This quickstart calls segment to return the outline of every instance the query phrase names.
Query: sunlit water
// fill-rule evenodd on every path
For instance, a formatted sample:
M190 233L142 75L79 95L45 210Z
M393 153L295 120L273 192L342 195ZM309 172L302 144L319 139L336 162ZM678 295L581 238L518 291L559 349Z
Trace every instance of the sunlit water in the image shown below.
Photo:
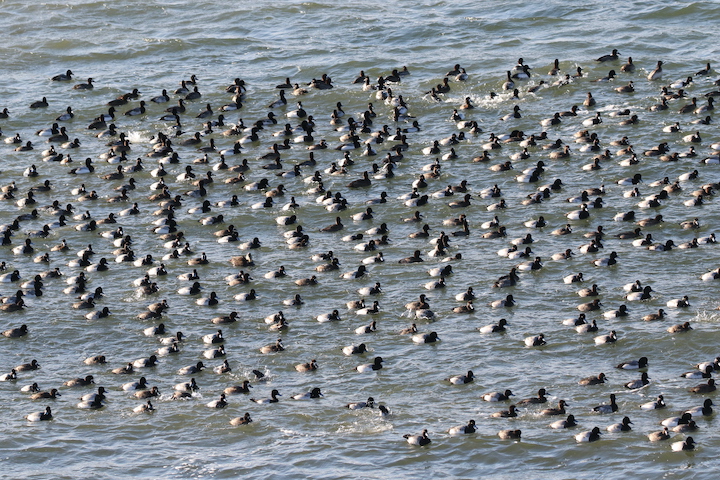
M372 130L409 126L392 120L392 109L352 82L361 69L374 79L406 64L411 73L391 89L407 101L423 130L408 135L409 148L391 180L374 180L370 188L348 189L346 184L383 159L392 143L375 145L379 155L370 159L352 151L355 164L344 177L324 175L325 189L342 192L349 204L340 233L319 233L336 218L317 204L301 179L343 158L334 149L315 151L317 167L304 167L302 177L279 179L257 158L267 152L286 119L260 132L260 141L246 145L242 155L226 158L230 166L249 159L248 182L268 178L272 188L283 182L289 193L271 209L249 209L265 195L222 183L233 173L217 172L206 199L214 203L238 195L242 205L205 214L185 213L202 202L188 197L175 215L195 254L206 252L211 264L198 267L204 295L178 297L178 275L192 270L184 258L165 262L170 275L157 279L160 293L140 298L132 284L146 269L113 262L112 243L93 232L76 232L77 220L34 242L36 255L13 255L10 249L55 217L41 210L38 219L24 222L0 258L27 279L57 265L68 278L81 270L65 266L87 244L110 261L110 272L89 274L89 288L103 286L112 317L88 322L61 280L48 280L41 299L29 298L24 313L2 313L2 329L28 324L28 337L2 340L1 371L36 358L43 368L0 385L3 410L1 445L7 478L239 478L251 475L266 478L402 478L416 475L463 478L621 478L711 478L718 439L714 417L699 418L696 453L672 453L668 442L653 445L646 438L664 418L701 403L704 397L686 392L699 382L678 375L717 355L716 285L698 277L717 266L715 246L655 253L608 236L599 254L578 254L586 233L602 224L610 235L635 228L633 223L612 222L616 213L635 210L639 219L663 214L662 226L642 228L659 242L672 239L678 244L715 232L718 218L712 197L703 208L682 205L701 184L718 181L717 166L700 164L717 138L715 125L690 125L699 115L676 113L690 99L674 100L667 112L650 112L662 85L685 78L716 60L716 5L706 2L666 5L641 3L572 5L565 2L439 2L342 5L325 2L226 5L222 2L74 2L66 3L3 2L0 96L11 117L0 122L4 137L19 134L37 146L31 153L3 145L2 185L15 181L19 200L30 187L51 179L53 192L36 194L41 207L56 199L100 219L131 205L104 202L129 178L107 182L99 177L116 169L98 158L108 149L85 128L117 96L138 87L145 102L195 73L202 96L182 117L184 139L203 126L197 116L208 102L215 109L231 100L224 88L238 76L248 83L243 109L225 114L228 124L264 119L285 77L303 85L327 72L336 88L288 98L288 106L274 110L283 118L298 99L317 122L315 137L334 147L341 142L328 119L337 102L356 120L371 101L378 114ZM474 194L470 208L454 209L438 198L419 208L434 237L460 228L442 226L443 220L465 213L470 221L470 238L452 238L449 254L462 253L445 290L425 291L429 268L445 265L427 256L428 240L407 238L423 225L399 222L416 211L397 200L435 157L422 155L421 149L458 131L450 115L468 96L478 108L465 113L485 131L454 146L459 158L442 162L442 178L429 180L428 194L467 179ZM149 105L146 116L122 116L139 101L118 108L116 125L132 139L131 161L141 156L147 170L133 174L139 188L128 194L142 214L119 219L137 255L169 253L151 230L155 205L147 199L154 160L145 156L157 131L171 132L170 123L157 120L181 96L172 94L170 104ZM569 160L552 160L539 148L504 173L488 170L521 149L508 143L486 163L472 163L491 133L540 133L539 121L581 103L590 90L598 106L547 130L549 139L563 138L573 151ZM630 317L608 320L595 311L601 334L617 330L617 344L595 346L592 334L580 335L560 321L577 315L578 285L564 285L561 278L577 271L600 287L604 312L625 303L622 285L637 280L654 287L651 301L628 302ZM666 163L639 154L640 164L624 168L614 156L596 173L581 170L596 154L580 152L572 137L598 111L605 122L593 128L604 147L626 135L639 153L666 141L673 153L689 149L682 136L700 131L699 157ZM539 408L522 409L517 419L493 419L489 415L510 405L482 402L480 394L510 388L519 399L531 396L545 386L552 404L565 399L581 425L570 431L551 431ZM195 377L202 390L189 400L170 400L174 383L190 380L175 372L202 359L212 368L223 360L204 360L201 336L218 330L209 319L236 310L241 321L222 326L231 374L217 375L209 368ZM145 306L165 298L172 306L163 319L169 334L180 330L188 336L179 354L161 358L159 366L128 376L111 375L110 370L153 353L160 345L141 331L159 322L136 319ZM40 152L48 146L34 131L48 126L71 105L76 118L63 124L83 145L72 152L73 165L43 163ZM358 252L340 237L377 226L386 221L392 243L381 248L387 262L369 266L367 276L356 281L338 278L374 252ZM531 249L546 265L538 272L522 273L517 287L493 290L492 283L520 261L498 257L496 251L529 232L537 239ZM656 208L640 209L616 181L640 172L647 183L638 186L644 197L661 190L646 184L667 176L672 180L696 168L701 174ZM238 271L227 259L245 252L218 243L211 233L232 223L243 241L260 238L250 285L228 287L223 278ZM412 323L403 305L425 292L438 319L417 322L421 332L438 331L440 343L420 346L396 332ZM567 222L564 214L579 207L564 199L604 183L606 207L573 224L572 236L549 235ZM480 224L494 217L477 193L497 183L509 207L498 215L509 233L506 239L482 240ZM309 248L290 251L275 220L292 194L301 206L294 212L310 238ZM109 390L107 406L99 411L77 410L78 397L94 389L61 387L67 379L90 374ZM119 386L142 375L161 390L154 415L132 413L140 401L121 391ZM345 308L359 288L381 282L380 315L359 317ZM213 411L204 405L252 374L253 368L267 373L268 383L253 383L253 394L228 397L228 408ZM262 318L283 309L290 324L283 353L264 355L258 349L277 340ZM599 443L576 445L573 434L619 421L627 414L634 423L632 433L605 434ZM640 374L615 370L615 364L642 356L650 358L650 386L632 392L622 386ZM182 164L167 166L170 191L177 195L196 187L174 178L203 154L174 142ZM293 281L316 274L310 255L333 250L342 264L339 271L318 274L318 286L298 287ZM435 103L422 98L458 62L470 76ZM582 66L586 76L567 85L525 94L528 87L558 79L546 75L556 57L564 74ZM532 80L518 82L519 100L500 88L519 56L534 69ZM522 206L522 199L559 177L566 186L541 204ZM685 294L693 307L669 310L666 320L647 323L639 319ZM19 387L32 383L62 391L58 400L32 401ZM454 295L474 286L476 313L453 314ZM703 106L717 76L713 72L685 89ZM541 159L548 165L539 183L517 183L514 177ZM385 190L389 203L373 206L375 219L354 223L350 217ZM393 414L381 418L377 409L349 411L343 405L372 396ZM308 159L306 144L282 152L284 171ZM434 443L422 448L407 446L401 435L426 429ZM446 431L473 418L479 426L475 435L450 438ZM55 420L31 425L22 416L51 405ZM616 392L620 411L606 416L589 412ZM622 127L609 113L626 108L641 118L639 124ZM508 333L482 336L475 328L508 318ZM452 386L443 379L472 369L478 377L472 385ZM0 201L2 224L31 210ZM102 198L80 203L69 191L83 183ZM510 293L518 300L515 309L492 310L486 304ZM49 266L32 260L63 239L71 250L51 253ZM345 357L340 347L363 341L371 351L363 356ZM578 379L605 371L608 384L581 388ZM361 375L354 366L384 357L385 369ZM320 386L325 398L295 402L289 396ZM255 405L247 397L264 398L275 388L283 395L277 405ZM655 412L638 408L662 393L670 408ZM93 157L96 173L74 177L68 171ZM590 261L618 252L618 266L594 268ZM194 300L215 290L221 305L199 308ZM662 82L648 82L645 77L660 59L666 72ZM524 337L544 332L548 346L525 348ZM314 317L338 308L342 322L319 324ZM498 430L521 428L521 442L499 440ZM542 230L527 229L522 223L543 214L549 224ZM359 337L353 330L375 318L379 331ZM107 366L85 366L82 359L102 353L109 359ZM665 328L690 320L695 331L672 335ZM578 255L568 262L551 261L550 256L569 247ZM317 358L318 371L298 374L293 366ZM592 60L617 48L621 60L603 65ZM228 421L249 411L254 420L249 426L233 427ZM202 227L199 218L223 213L225 224ZM77 81L52 83L50 77L71 68ZM400 265L416 248L423 252L424 264ZM257 301L237 303L232 296L255 288ZM88 93L71 89L89 76L97 86ZM281 305L298 292L306 302L300 309ZM267 280L263 275L284 265L289 277ZM681 230L679 222L699 217L700 230ZM636 74L618 72L628 55L634 58ZM611 83L591 83L614 68L620 76ZM220 149L231 147L236 138L213 134ZM634 80L635 94L619 94L612 89ZM46 96L49 108L30 111L27 105ZM219 160L211 153L209 165L193 165L200 176ZM21 173L34 162L41 175L29 179ZM521 119L500 121L517 104ZM682 133L662 133L662 127L677 122ZM14 294L18 284L3 284L2 295Z

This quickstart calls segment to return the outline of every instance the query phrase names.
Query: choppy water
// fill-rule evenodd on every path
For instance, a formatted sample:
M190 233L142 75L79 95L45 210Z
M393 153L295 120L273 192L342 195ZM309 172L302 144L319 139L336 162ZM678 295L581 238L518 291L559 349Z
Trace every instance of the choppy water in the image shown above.
M170 274L159 280L160 294L140 298L132 284L146 269L112 262L114 246L94 233L64 227L33 243L39 254L66 238L70 251L51 254L49 266L2 247L1 258L26 279L57 265L68 277L81 270L65 266L87 243L111 262L110 272L89 274L89 288L103 286L113 317L88 322L58 279L47 282L41 299L28 298L24 313L1 313L2 329L28 324L28 337L1 341L0 370L37 359L43 368L0 385L3 409L0 442L7 478L238 478L252 475L267 478L399 478L415 475L463 478L621 478L713 478L716 419L700 418L696 453L671 453L669 442L651 445L645 437L663 418L701 403L703 397L685 391L699 381L680 379L679 374L717 355L716 285L698 277L716 266L716 246L654 253L610 237L599 254L578 255L568 262L551 262L550 255L588 242L582 235L602 224L611 235L635 226L611 221L616 213L635 209L640 219L661 213L667 222L642 231L678 244L715 231L719 217L711 197L703 208L683 206L693 190L717 179L717 166L698 164L718 137L716 125L689 125L697 116L676 113L688 100L674 100L669 111L650 113L661 85L687 77L717 59L715 3L697 2L667 5L642 2L571 4L564 2L479 2L365 3L362 7L323 2L257 4L210 2L2 2L0 105L12 116L0 122L4 137L17 133L36 144L34 152L17 152L3 144L2 183L17 182L17 197L49 178L54 192L37 194L40 207L57 199L101 219L130 205L105 203L127 179L109 182L98 178L116 169L97 158L108 149L84 127L116 97L137 87L146 101L195 73L203 99L190 103L182 121L186 137L203 126L194 116L209 102L215 109L230 100L223 88L238 76L248 83L243 110L224 115L231 124L242 118L246 125L265 117L283 79L303 84L327 72L337 87L302 96L303 107L317 119L315 138L340 144L329 118L336 102L357 119L371 101L378 113L373 131L386 124L394 131L391 109L351 82L362 68L374 79L406 64L412 74L391 89L405 98L423 131L407 135L410 147L391 180L374 180L370 188L355 190L344 187L387 153L387 144L376 145L379 155L371 160L352 152L356 163L345 177L324 176L326 189L343 192L351 208L340 214L346 227L340 234L318 233L335 218L318 205L301 179L343 157L335 149L316 151L317 167L304 167L302 178L278 180L260 161L280 127L270 127L227 164L249 159L248 182L267 177L273 187L282 182L301 205L295 212L311 239L308 249L288 250L275 219L284 200L269 212L248 208L264 196L222 183L233 174L218 171L207 198L214 203L239 194L241 207L212 210L225 215L224 226L201 226L187 210L201 201L186 198L176 217L196 254L205 251L212 263L198 268L205 294L216 291L222 304L198 308L195 297L179 297L177 275L192 270L183 259L165 262ZM439 198L420 208L435 237L443 230L442 220L465 213L470 221L471 237L452 239L450 253L463 253L445 290L427 291L430 244L407 236L423 225L398 222L415 211L396 200L434 157L422 155L421 149L458 131L449 117L468 95L477 106L466 118L477 120L485 132L455 146L459 159L442 162L442 178L430 181L427 194L467 179L474 194L497 183L510 207L498 215L509 232L507 239L481 240L480 223L492 219L487 200L473 196L471 207L458 211ZM582 101L590 90L598 106L547 130L550 139L563 138L573 149L571 160L550 161L540 148L509 172L492 172L485 163L472 163L491 133L540 132L539 121ZM131 158L143 157L147 170L133 174L139 188L129 193L143 214L120 220L137 254L165 255L161 241L150 232L156 206L149 201L150 137L170 125L157 120L177 96L169 104L149 105L145 117L117 117L118 128L133 139ZM118 389L141 374L120 378L109 370L153 353L159 344L141 330L159 322L137 320L146 305L164 298L172 305L162 322L188 336L181 352L142 372L162 393L152 416L131 412L141 402ZM686 151L682 136L700 130L699 158L666 163L640 156L640 164L623 168L614 157L597 172L582 171L594 154L581 152L571 139L583 120L600 111L605 121L594 129L604 146L626 134L638 153L667 141L671 151ZM617 344L598 346L560 321L578 314L576 288L560 280L577 271L600 287L605 311L624 303L622 285L638 279L656 290L650 302L629 302L630 317L608 320L595 312L602 333L617 330ZM319 286L298 288L292 281L315 274L311 254L333 250L342 263L340 272L353 270L366 255L339 239L384 223L389 223L391 244L381 247L387 262L370 266L366 280L341 280L336 272L318 274ZM237 310L242 321L223 327L232 374L218 376L209 370L195 376L202 390L191 400L170 401L179 368L202 360L202 336L218 329L209 319ZM537 409L523 409L517 419L493 419L490 413L508 407L479 400L482 393L509 388L521 399L543 387L552 403L565 399L581 425L570 431L551 431ZM70 176L70 166L43 162L39 153L48 145L33 134L71 105L77 117L63 124L83 145L70 153L76 166L89 156L95 160L95 175ZM667 176L672 180L696 168L701 174L657 208L641 210L615 181L639 172L649 182ZM238 271L227 263L237 248L216 243L210 232L233 223L244 241L260 237L251 286L228 287L223 278ZM490 285L519 261L503 259L494 252L528 232L538 239L532 248L546 263L539 272L523 273L517 286L500 292ZM573 224L576 233L559 238L548 233L566 223L567 196L604 183L606 207ZM402 305L426 292L438 321L417 323L421 331L438 331L441 343L418 346L396 332L412 323ZM215 411L204 406L225 388L250 377L252 368L268 373L269 383L255 383L252 398L266 397L274 387L284 394L277 405L253 405L245 395L229 397L229 407ZM371 321L344 308L361 287L382 283L377 332L359 338L353 329ZM541 159L548 163L540 184L562 177L565 188L539 205L520 204L539 184L515 183L514 176ZM62 388L64 380L90 374L110 391L107 406L98 412L76 409L77 397L93 390ZM276 340L262 319L282 308L290 322L283 353L262 356L258 348ZM576 445L574 433L619 421L626 414L634 421L633 432L607 435L598 444ZM519 100L505 93L491 100L519 56L533 67L533 79L521 83ZM650 386L634 392L622 387L638 374L616 371L614 364L645 355L650 359ZM422 97L457 62L471 77L434 104ZM587 77L528 95L526 87L556 80L545 75L556 57L567 74L582 66ZM193 148L176 146L182 164L168 166L167 182L173 195L192 188L174 178L199 155ZM646 323L640 317L688 294L692 308L671 311L665 321ZM36 381L42 389L59 388L63 396L53 401L32 401L19 388ZM453 314L454 295L474 286L476 314ZM384 190L391 201L375 207L375 220L354 223L350 218ZM348 411L343 405L372 396L393 413L382 419L376 410ZM605 84L590 83L620 65L631 55L639 69ZM686 89L703 104L718 74L710 74ZM38 219L23 223L12 244L56 218L42 211ZM434 443L427 448L409 447L401 437L427 428ZM617 393L620 412L604 416L588 413L594 405L607 402L610 393ZM481 335L475 329L504 317L510 322L507 335ZM304 144L282 153L285 170L309 158ZM352 369L377 355L385 358L385 368L376 374L359 374ZM474 418L480 427L474 436L449 437L446 430ZM519 306L506 312L489 309L487 302L513 293ZM452 386L442 380L472 368L478 378L472 385ZM365 340L372 352L357 358L344 357L339 348ZM641 123L623 128L609 113L628 107ZM81 203L68 192L82 182L102 199ZM30 425L23 415L52 406L55 420ZM610 379L606 386L580 387L577 379L604 371ZM594 268L589 262L614 250L620 255L616 268ZM31 210L0 201L2 224ZM325 398L297 403L289 396L320 386ZM544 348L526 349L522 338L542 332L549 341ZM663 82L648 82L645 77L659 59L666 63ZM663 393L670 408L656 412L638 408ZM523 430L521 442L502 441L495 434L510 427ZM339 308L342 322L320 325L313 317ZM510 143L494 154L490 165L503 162L520 148ZM550 225L541 231L526 229L521 222L543 215ZM397 264L418 248L428 260L419 266ZM671 336L666 327L691 320L694 332ZM592 60L619 48L622 60L608 66ZM248 411L255 421L246 427L230 427L229 420ZM232 296L254 287L261 298L239 304ZM320 368L313 373L297 373L293 366L316 358ZM267 280L262 274L284 264L290 278ZM299 292L306 301L302 308L283 307L281 301ZM70 86L92 76L97 86L85 94ZM71 68L78 81L51 82L50 77ZM85 366L83 358L106 354L107 366ZM700 231L681 230L678 223L698 216ZM636 93L622 96L612 89L634 80ZM32 111L27 105L45 96L51 107ZM236 138L213 134L220 148L230 147ZM680 121L682 133L664 134L661 127ZM522 119L498 120L519 104ZM34 162L41 174L34 179L20 176ZM210 164L193 166L200 174L219 160L212 154ZM4 296L16 292L16 283L1 287ZM641 183L643 196L661 190ZM119 114L139 103L117 108Z

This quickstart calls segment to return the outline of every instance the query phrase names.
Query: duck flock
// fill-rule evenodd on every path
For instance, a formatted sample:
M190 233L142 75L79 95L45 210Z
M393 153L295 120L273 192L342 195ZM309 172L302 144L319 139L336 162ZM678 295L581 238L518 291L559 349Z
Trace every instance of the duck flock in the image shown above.
M712 434L700 419L712 419L718 358L700 358L692 349L622 358L655 337L699 336L692 342L712 351L712 324L695 325L697 303L711 310L708 299L690 297L679 280L673 292L658 295L656 282L673 285L673 275L690 275L694 291L713 292L720 268L678 272L684 255L716 256L716 238L703 216L719 187L720 143L714 143L713 100L720 92L711 65L693 67L647 60L637 65L614 50L601 58L526 62L523 58L495 79L458 64L427 79L413 79L412 67L308 78L204 83L200 74L150 92L146 88L121 90L94 77L79 83L77 67L49 79L33 105L8 105L0 114L5 139L2 197L2 309L5 397L22 406L28 422L50 420L82 410L163 414L185 408L189 401L234 411L224 422L236 426L283 417L282 403L323 402L323 410L351 411L361 423L375 417L404 429L418 421L401 421L402 407L362 393L393 382L393 371L407 371L415 349L437 348L438 353L413 368L443 392L462 389L478 403L465 413L440 393L461 426L439 425L403 437L421 447L448 435L485 434L518 441L525 426L570 430L568 442L615 438L641 423L651 443L673 438L672 450L690 450ZM516 368L533 350L552 352L553 343L570 348L613 349L617 362L588 361L592 375L577 375L570 388L598 389L593 401L572 398L559 383L511 385L481 373L496 358ZM465 349L484 361L455 372L440 365L461 365ZM652 373L659 363L678 371L672 380ZM556 311L538 306L553 294L559 298ZM524 119L525 111L545 112L541 121ZM495 338L505 339L502 354L493 353ZM547 357L530 357L542 369ZM290 390L301 379L307 391Z

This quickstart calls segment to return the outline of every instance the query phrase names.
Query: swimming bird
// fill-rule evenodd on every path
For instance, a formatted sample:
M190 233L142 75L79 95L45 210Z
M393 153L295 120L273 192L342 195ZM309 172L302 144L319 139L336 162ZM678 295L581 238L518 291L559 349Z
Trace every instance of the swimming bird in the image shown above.
M292 399L296 400L300 400L315 399L320 398L324 396L321 392L320 388L316 387L311 390L311 391L291 396Z
M611 54L607 54L600 57L596 59L597 62L601 62L616 61L618 58L619 53L617 49L613 49Z
M685 451L694 450L696 443L692 437L688 437L683 441L675 442L671 444L672 451Z
M376 371L382 369L383 357L375 357L373 363L369 364L364 364L360 365L355 368L358 372L362 373Z
M540 388L537 393L537 397L532 397L520 400L521 401L516 402L516 405L523 406L546 403L548 399L544 396L548 394L545 388Z
M712 407L714 404L711 399L707 398L709 399L705 399L702 406L694 407L685 411L685 413L689 413L692 415L697 415L708 416L712 415L714 411Z
M617 336L615 330L611 330L610 334L602 335L594 337L594 341L596 345L611 343L615 343L617 340Z
M260 404L267 404L278 403L279 401L278 396L283 396L275 389L274 388L271 392L271 396L268 398L254 399L250 399L250 401Z
M716 390L715 380L711 378L704 384L700 384L689 389L688 391L692 393L708 393L712 392Z
M50 406L47 406L44 411L38 412L34 412L25 416L26 419L30 422L44 421L48 421L53 419L52 411Z
M653 432L649 434L648 435L648 439L652 442L656 442L666 440L670 438L667 425L660 431Z
M631 370L636 369L646 369L648 366L648 358L644 356L637 360L633 360L621 363L616 366L616 368L621 369L627 369Z
M648 402L641 405L641 408L647 410L658 409L665 408L666 406L664 402L664 398L663 395L659 395L655 401Z
M605 429L609 432L614 433L630 431L633 429L629 426L634 422L631 422L629 417L625 416L620 423L615 423L610 425Z
M224 408L229 404L226 400L226 396L223 392L218 399L214 400L207 403L206 406L210 408L215 408L217 409Z
M576 442L580 443L591 442L599 440L601 433L599 427L594 427L592 430L579 433L574 436Z
M230 422L231 425L236 426L242 425L246 425L252 422L253 421L248 412L247 412L243 415L245 416L233 418Z
M509 397L515 395L508 389L503 392L493 392L481 395L481 397L484 401L493 402L497 402L509 400Z
M476 424L475 420L469 420L468 425L463 425L451 427L448 431L449 434L452 435L471 434L476 432L476 427L475 429Z
M429 445L431 443L431 439L428 436L428 432L425 428L420 435L416 435L406 434L402 436L405 438L408 444L412 445L423 446Z
M205 367L203 363L201 362L197 362L197 364L184 367L178 370L178 374L183 375L190 375L198 373L202 371Z
M648 374L645 372L643 372L640 379L638 379L625 383L625 387L629 389L636 389L641 388L647 385L649 382Z
M574 415L570 414L566 419L556 421L550 424L550 428L555 429L562 429L569 428L573 427L577 425Z

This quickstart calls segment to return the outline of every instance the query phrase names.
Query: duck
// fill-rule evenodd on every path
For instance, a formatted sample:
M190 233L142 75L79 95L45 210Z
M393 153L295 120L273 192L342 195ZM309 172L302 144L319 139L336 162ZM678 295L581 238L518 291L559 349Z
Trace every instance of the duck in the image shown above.
M363 373L375 371L382 369L383 358L378 356L379 357L375 357L373 363L359 365L355 368L358 372Z
M309 362L295 365L295 370L299 372L304 372L313 371L317 369L318 367L317 363L315 359L314 359Z
M258 404L267 404L278 403L279 401L278 396L283 396L275 389L274 388L271 392L271 396L268 398L255 399L251 399L249 400Z
M440 340L436 332L432 332L425 334L416 334L411 337L412 341L417 344L432 343Z
M471 369L466 373L468 374L455 375L448 378L447 381L454 385L458 385L472 383L475 377Z
M407 442L408 444L418 446L425 446L431 444L431 439L429 438L427 429L424 429L420 435L416 435L406 434L402 436Z
M482 400L489 402L496 402L505 401L509 400L509 397L515 395L508 388L503 392L493 392L481 395Z
M617 336L615 330L611 330L610 334L602 335L594 337L594 341L596 345L598 345L610 343L615 343L617 340Z
M604 373L601 373L596 376L585 377L579 381L579 385L596 385L605 383L606 378L607 378Z
M692 327L691 327L689 322L684 322L683 324L679 324L669 327L666 331L670 333L679 333L686 332L692 330Z
M503 288L510 287L515 285L519 279L519 277L516 272L517 270L514 266L508 274L500 277L493 284L493 288Z
M632 389L636 389L641 388L649 384L649 378L647 373L643 372L640 379L638 379L628 382L625 384L625 388Z
M250 423L253 421L249 413L247 412L243 415L245 416L233 418L230 422L231 425L235 426L246 425Z
M184 367L178 370L178 374L181 375L190 375L198 373L202 371L205 367L203 363L204 362L197 362L197 364Z
M594 427L592 430L579 433L574 436L576 442L580 443L591 442L599 440L601 433L599 427Z
M546 341L544 335L542 333L537 335L526 337L524 340L524 342L527 347L531 347L542 346L546 345Z
M30 398L33 400L44 399L55 399L61 395L57 389L53 388L52 390L48 391L39 392L32 394Z
M650 433L648 436L649 441L654 442L656 442L666 440L670 438L670 436L667 425L663 429L663 430Z
M555 429L562 429L569 428L573 427L577 425L574 415L570 414L566 419L556 421L550 424L550 428Z
M679 425L688 424L692 419L692 413L686 412L681 414L681 416L670 417L659 423L667 428L672 427Z
M142 404L137 406L133 408L133 412L136 413L150 413L156 410L149 399L145 404Z
M345 408L347 408L351 410L357 410L365 408L374 408L374 403L375 401L373 397L368 397L367 401L363 402L359 402L349 403L345 405Z
M2 331L2 335L8 338L17 338L25 336L28 334L28 326L23 324L19 327L9 329ZM20 308L24 305L24 303L21 298L17 303L13 304L4 304L2 307L6 305L9 307L13 306L17 306L19 308L3 308L4 311L14 311Z
M696 443L692 437L688 437L683 441L673 442L671 445L671 449L676 452L681 451L685 451L694 450Z
M700 384L689 389L688 391L692 393L709 393L715 391L716 387L714 379L710 378L706 384Z
M36 101L30 104L30 109L46 108L50 105L49 104L46 98L47 97L42 97L42 99L38 101Z
M659 395L655 401L648 402L641 405L641 409L649 410L665 408L666 406L665 404L663 395Z
M476 432L476 424L475 420L469 420L469 422L465 425L456 426L452 427L448 430L448 434L453 435L470 434Z
M273 344L266 345L260 348L260 352L264 354L275 353L283 351L285 349L281 339L279 339Z
M620 54L617 49L613 49L611 53L612 54L607 54L600 57L596 59L596 62L605 62L614 61L618 60L618 55Z
M537 393L537 397L530 397L516 402L516 405L520 406L524 406L538 404L546 403L547 399L545 395L547 395L547 392L545 388L540 388Z
M197 299L195 303L198 305L213 306L218 304L219 302L216 292L211 292L209 297L205 297Z
M44 421L48 421L53 419L52 411L50 406L47 406L44 411L30 413L24 417L27 421L32 422Z
M153 389L147 390L140 390L136 392L135 392L134 396L139 399L141 399L159 397L160 393L158 388L155 386L151 388Z
M599 310L602 305L599 299L594 299L593 301L581 304L577 306L577 309L582 312L587 312L592 311Z
M636 360L632 360L618 364L615 368L622 369L630 370L639 369L646 369L648 366L648 358L644 356Z
M290 397L291 399L298 400L316 399L325 396L321 392L320 388L316 387L310 391L303 393L294 395Z
M192 286L188 287L182 287L176 292L180 295L195 295L199 294L202 289L200 283L196 281L197 282L194 282Z
M666 304L667 307L674 308L685 308L690 306L688 296L683 296L682 298L669 300Z
M500 438L504 440L519 440L521 437L522 432L518 429L514 429L516 430L502 430L498 432L499 439Z
M97 388L97 392L84 395L80 397L80 400L85 401L92 401L97 400L102 401L106 399L105 392L106 394L106 389L101 386Z
M27 371L31 371L36 370L40 368L40 365L35 358L29 363L23 364L16 366L14 370L19 371L17 372Z
M651 293L654 290L648 285L643 287L642 291L630 292L624 297L629 301L638 301L647 300L652 298Z
M663 71L662 67L663 63L662 61L658 61L656 67L647 75L647 79L651 81L657 80L661 79L663 75Z
M694 407L685 411L685 413L689 413L692 415L698 415L709 416L713 414L712 406L715 404L709 398L704 401L702 406Z
M620 423L611 424L605 429L609 432L614 433L631 431L632 429L630 426L632 423L629 417L625 416Z
M570 405L564 400L560 400L557 407L543 409L540 413L546 416L565 415L565 407Z
M85 377L80 377L69 380L63 383L63 385L69 387L73 387L86 386L94 383L94 379L93 375L88 375Z
M127 391L142 390L147 388L147 380L143 375L138 381L125 383L121 387L123 391Z
M94 89L93 80L93 78L87 78L87 83L83 83L77 84L73 86L73 89L78 90L90 90Z

